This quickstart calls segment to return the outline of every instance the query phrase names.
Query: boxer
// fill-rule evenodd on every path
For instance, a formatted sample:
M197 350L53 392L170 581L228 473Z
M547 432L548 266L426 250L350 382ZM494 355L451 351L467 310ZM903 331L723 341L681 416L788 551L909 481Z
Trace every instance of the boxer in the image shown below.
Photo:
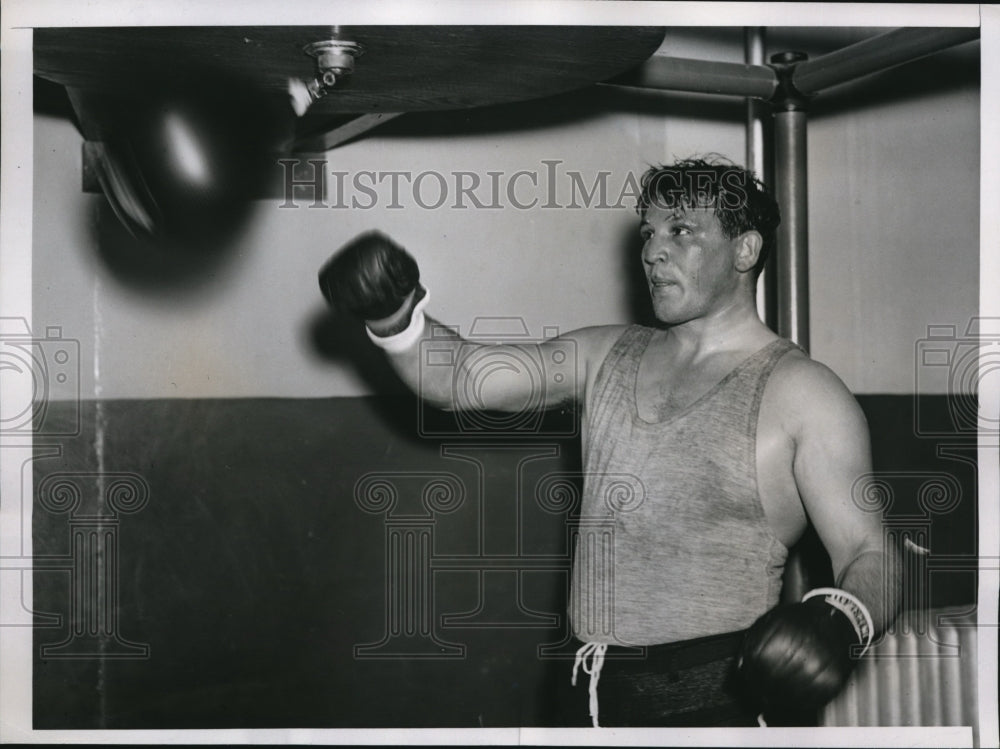
M645 172L638 208L643 245L640 257L658 326L612 325L586 328L517 349L543 366L558 352L578 356L577 377L546 378L542 385L508 368L464 386L492 352L505 357L505 344L472 345L427 316L428 295L413 257L386 235L373 231L348 242L319 272L321 291L335 311L365 321L370 339L383 349L398 375L422 398L439 408L514 410L531 401L550 408L574 399L580 404L585 479L570 601L570 620L579 648L572 675L589 674L588 707L593 725L754 725L761 721L804 723L842 687L859 655L896 614L899 582L884 575L895 549L886 547L879 519L853 504L852 484L871 470L868 428L856 400L834 373L761 323L755 305L756 281L777 240L778 207L762 183L747 171L723 160L689 159ZM837 586L809 592L801 603L778 605L786 553L811 522L831 559ZM451 365L422 368L419 352L433 325L435 351L448 340L455 349ZM614 478L633 475L642 491L628 507L608 501ZM637 647L644 648L645 660L622 658Z

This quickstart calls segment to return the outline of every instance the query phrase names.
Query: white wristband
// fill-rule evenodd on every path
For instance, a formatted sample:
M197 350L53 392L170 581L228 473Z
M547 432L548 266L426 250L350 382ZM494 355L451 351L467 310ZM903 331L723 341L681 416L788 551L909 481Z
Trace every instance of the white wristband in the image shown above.
M873 621L869 612L862 602L855 596L843 590L834 588L817 588L807 593L802 599L803 603L813 597L825 596L824 601L846 615L851 622L858 637L859 642L864 646L858 657L864 655L871 643L873 636Z
M429 300L429 292L425 291L423 298L416 304L411 312L410 322L406 329L396 334L389 336L379 336L375 334L366 326L366 331L369 337L375 345L390 353L399 353L408 349L421 339L426 323L423 310Z

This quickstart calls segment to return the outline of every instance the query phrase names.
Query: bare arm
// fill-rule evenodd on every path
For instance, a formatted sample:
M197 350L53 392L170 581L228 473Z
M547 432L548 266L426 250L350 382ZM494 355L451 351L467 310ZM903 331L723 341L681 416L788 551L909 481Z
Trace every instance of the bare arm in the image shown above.
M836 376L820 364L803 359L793 363L789 373L790 417L789 423L795 446L793 470L797 487L804 506L831 559L837 587L855 595L870 610L876 634L890 624L899 607L899 565L891 557L899 552L886 543L879 515L858 505L853 499L856 481L871 471L870 436L864 415L853 396Z
M810 596L808 601L775 607L760 617L748 631L738 667L748 688L751 701L767 716L789 710L810 712L820 708L841 691L857 661L856 645L866 645L890 624L897 611L899 598L898 564L892 563L896 550L886 545L879 516L854 502L855 483L871 470L870 438L863 412L842 382L825 367L803 356L791 355L782 361L772 377L780 394L782 429L793 446L792 473L801 502L831 558L837 587L849 596L834 592ZM858 600L871 617L871 631L863 611L855 604Z
M488 344L469 342L436 321L425 317L423 310L429 300L421 283L417 263L409 253L382 232L372 231L359 235L339 249L319 271L319 286L324 297L335 310L365 321L374 342L386 351L390 363L401 378L419 397L445 410L475 409L520 412L544 409L585 396L588 375L601 360L622 327L600 327L584 329L545 341Z
M403 351L387 352L388 361L403 381L422 399L444 410L486 409L512 412L548 408L584 397L588 373L602 358L621 328L611 326L580 329L545 341L518 343L480 343L469 341L435 319L428 317L421 337ZM368 321L369 328L377 335L386 335L398 331L399 319Z

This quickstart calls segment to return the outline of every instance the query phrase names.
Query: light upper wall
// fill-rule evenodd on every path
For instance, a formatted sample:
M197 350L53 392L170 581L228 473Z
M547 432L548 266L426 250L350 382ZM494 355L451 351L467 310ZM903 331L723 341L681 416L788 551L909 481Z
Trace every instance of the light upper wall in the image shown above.
M930 327L952 326L961 340L979 309L979 87L967 80L969 50L958 54L943 54L938 64L945 75L956 72L957 85L922 95L902 85L887 86L887 95L868 92L865 103L837 110L846 101L844 95L815 117L809 132L811 350L814 357L831 364L857 393L947 391L948 377L925 366L920 352ZM967 391L971 380L956 371L951 384ZM921 79L931 88L942 85L927 77ZM920 64L925 72L932 68L930 61Z
M236 397L322 397L366 394L378 389L356 357L328 342L315 273L335 248L361 231L379 227L413 252L433 297L429 312L466 332L478 316L521 316L530 332L630 321L643 306L631 299L637 267L636 218L629 199L621 208L572 207L572 171L588 189L605 172L610 200L649 163L715 150L743 162L745 145L741 106L725 100L667 94L634 95L606 89L517 108L513 114L468 113L404 118L326 155L328 170L346 173L347 184L363 171L442 174L449 198L440 209L421 208L410 186L401 182L399 208L391 208L389 182L383 182L376 207L366 209L285 207L279 199L258 202L251 222L234 250L185 284L140 277L130 259L108 262L98 239L111 219L100 197L80 191L80 136L68 121L35 115L34 331L60 325L64 336L79 340L79 392L83 398ZM857 392L911 392L914 380L914 347L931 323L964 326L978 309L978 89L965 85L815 114L809 132L812 350ZM742 60L742 51L731 36L688 37L674 34L663 48L679 56ZM463 170L480 176L477 197L500 208L457 207L456 181ZM515 207L505 189L520 170L536 177L519 177L515 198L539 203L528 211ZM437 199L439 180L427 176L420 197L425 205ZM55 398L74 397L74 384L54 385ZM558 208L546 208L554 172ZM488 172L499 172L500 193L493 193ZM128 252L129 243L118 241L116 252Z

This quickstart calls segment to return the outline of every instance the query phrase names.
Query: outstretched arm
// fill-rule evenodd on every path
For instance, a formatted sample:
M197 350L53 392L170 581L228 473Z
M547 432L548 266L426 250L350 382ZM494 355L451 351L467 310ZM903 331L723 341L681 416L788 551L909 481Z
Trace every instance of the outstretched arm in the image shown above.
M421 398L445 410L480 409L514 411L551 407L583 396L590 355L607 336L603 329L588 329L537 343L487 344L470 342L423 313L429 297L420 282L417 264L409 254L384 234L372 232L359 236L339 250L320 272L320 286L326 299L338 312L363 320L374 343L386 350L387 358L401 379Z
M514 412L547 408L582 398L587 365L580 355L579 340L588 341L588 331L578 331L545 341L510 344L471 342L433 318L426 317L421 334L404 348L386 350L387 359L402 380L425 401L445 410L490 410ZM373 333L382 329L377 320L367 325Z

